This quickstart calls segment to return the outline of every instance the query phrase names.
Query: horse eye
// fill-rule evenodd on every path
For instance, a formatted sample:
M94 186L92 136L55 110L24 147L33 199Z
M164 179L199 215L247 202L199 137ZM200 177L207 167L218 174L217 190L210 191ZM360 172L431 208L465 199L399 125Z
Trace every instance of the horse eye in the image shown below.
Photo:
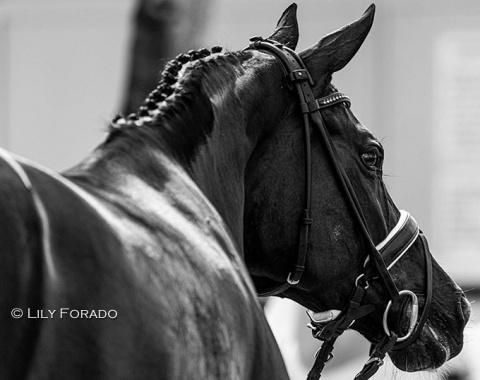
M361 155L361 157L364 163L371 169L378 169L380 164L380 160L379 155L375 152L366 152Z

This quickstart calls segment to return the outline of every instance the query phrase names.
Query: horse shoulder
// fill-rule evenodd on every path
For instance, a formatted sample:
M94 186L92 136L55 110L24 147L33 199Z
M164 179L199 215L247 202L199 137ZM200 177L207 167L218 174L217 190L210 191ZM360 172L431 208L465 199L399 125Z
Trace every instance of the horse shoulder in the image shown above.
M98 372L148 377L169 375L173 378L180 378L188 374L208 378L263 379L262 372L270 374L278 370L278 361L264 361L265 365L258 366L258 357L277 358L280 354L260 308L250 280L238 252L231 252L234 248L227 231L218 226L207 232L189 219L171 210L145 224L133 216L114 211L97 198L62 177L27 165L26 170L45 205L52 231L51 240L54 278L46 278L48 296L44 308L64 312L63 320L55 319L44 321L43 328L49 332L39 344L40 348L36 363L50 362L51 368L67 373L82 368L82 362L96 363L99 354L106 361L83 369L82 375L95 377ZM103 320L100 329L99 320L73 318L68 314L79 310L114 310L117 318ZM73 333L78 350L66 359L65 347L71 347ZM278 371L286 374L282 365Z
M194 374L203 378L268 379L273 374L278 378L288 378L278 347L265 318L242 258L225 226L214 211L200 207L192 216L193 205L184 212L168 197L169 192L148 197L148 191L141 191L144 203L150 208L162 211L139 224L136 218L124 222L122 235L126 245L136 254L129 254L134 262L131 266L136 273L135 277L148 298L149 315L156 321L150 327L160 336L165 337L174 356L171 362L172 373Z
M152 314L162 327L158 333L169 338L170 346L176 354L173 360L178 371L197 374L202 373L201 377L251 379L269 378L272 373L284 371L278 348L266 321L239 252L233 252L234 246L228 233L220 224L211 223L206 228L182 215L174 217L167 211L163 223L159 223L155 235L144 231L142 254L134 256L145 262L141 265L133 265L138 272L137 279L154 278L155 283L142 283L141 288L148 289L149 305L153 305ZM138 238L142 236L142 231L133 225L127 228ZM261 357L266 360L258 362ZM263 369L265 376L260 375ZM144 243L150 239L150 244Z

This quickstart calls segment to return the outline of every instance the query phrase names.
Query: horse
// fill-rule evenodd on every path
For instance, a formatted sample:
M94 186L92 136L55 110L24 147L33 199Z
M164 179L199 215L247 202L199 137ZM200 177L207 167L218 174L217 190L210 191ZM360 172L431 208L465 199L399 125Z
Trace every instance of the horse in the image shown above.
M355 117L347 96L338 92L331 82L332 74L342 69L356 54L373 24L373 4L361 18L332 33L298 54L294 52L299 36L295 4L290 5L282 15L271 37L255 37L247 49L230 53L217 46L181 54L165 66L158 84L135 114L113 118L107 138L82 162L61 174L2 149L0 153L1 281L0 377L11 379L186 379L288 379L288 374L278 347L262 311L257 294L288 297L309 309L313 334L325 342L310 377L317 377L332 350L335 339L347 328L356 329L374 345L372 357L357 378L367 379L388 353L397 367L406 372L437 368L461 351L464 329L471 309L462 291L431 256L426 240L412 217L395 206L382 181L383 146Z

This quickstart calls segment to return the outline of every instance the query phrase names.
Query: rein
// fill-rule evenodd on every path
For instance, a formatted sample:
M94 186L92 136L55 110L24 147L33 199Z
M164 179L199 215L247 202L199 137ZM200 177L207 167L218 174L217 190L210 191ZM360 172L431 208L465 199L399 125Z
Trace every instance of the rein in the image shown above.
M270 53L280 60L288 81L295 89L299 98L303 121L305 140L305 194L304 207L301 212L298 250L296 264L283 284L259 293L260 296L268 296L279 295L289 288L298 284L305 269L310 227L314 223L311 214L312 175L311 142L310 131L311 123L319 131L323 145L326 151L348 206L365 242L366 259L363 272L357 279L348 303L341 311L331 310L321 314L323 318L316 318L317 314L307 312L311 321L308 326L312 329L313 336L324 342L316 355L315 362L306 380L315 380L319 378L323 369L333 356L332 352L335 340L357 320L376 310L375 305L362 305L362 301L371 281L379 279L388 295L389 301L384 311L383 324L384 336L372 347L369 359L354 380L365 380L374 375L382 364L385 356L389 351L402 349L413 343L420 334L427 319L432 299L432 263L426 240L419 230L417 223L407 212L402 210L397 224L382 242L375 246L367 227L366 220L352 186L343 168L339 162L336 151L321 114L321 110L342 103L350 108L350 99L344 94L337 92L316 100L312 90L314 83L306 67L298 54L291 49L275 41L254 36L246 49L252 49ZM418 238L424 251L426 270L426 294L422 314L418 316L418 297L410 290L398 290L389 271L407 251ZM408 332L400 337L388 327L388 317L392 304L407 296L410 298L412 307Z

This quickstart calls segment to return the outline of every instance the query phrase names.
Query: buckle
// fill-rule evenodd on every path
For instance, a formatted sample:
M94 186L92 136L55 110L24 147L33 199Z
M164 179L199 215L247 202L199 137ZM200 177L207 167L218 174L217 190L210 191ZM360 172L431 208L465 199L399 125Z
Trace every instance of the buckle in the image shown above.
M290 272L287 278L287 282L291 285L295 285L299 283L300 280L299 279L297 280L292 280L292 272Z
M382 358L378 357L370 357L366 363L364 364L367 365L377 362L376 363L378 366L382 366L384 364L384 360Z
M324 362L325 365L329 363L334 357L334 354L331 352L330 352L327 357L325 361ZM321 346L320 348L318 348L314 355L314 358L317 358L322 348Z
M363 274L359 275L355 281L355 286L358 287L360 286L364 288L365 290L369 288L369 283L368 281L364 279L365 273L361 273Z

